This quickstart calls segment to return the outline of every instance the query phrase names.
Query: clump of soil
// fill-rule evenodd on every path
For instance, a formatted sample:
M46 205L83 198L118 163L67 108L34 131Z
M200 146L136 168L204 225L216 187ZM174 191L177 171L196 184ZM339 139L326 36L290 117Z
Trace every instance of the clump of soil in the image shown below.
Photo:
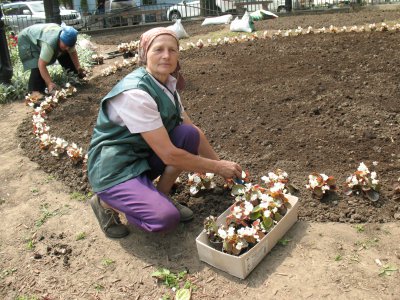
M186 109L193 121L203 129L221 158L236 161L245 169L250 171L253 182L258 182L261 176L278 168L285 170L293 183L299 187L300 219L324 222L389 222L400 209L400 204L394 196L392 187L398 177L400 169L399 141L400 137L400 105L398 101L400 94L399 75L400 57L396 54L400 39L400 34L396 32L367 32L365 33L319 34L287 38L265 39L231 45L188 50L182 53L181 63L187 84L186 90L181 94ZM87 149L97 115L99 101L131 68L107 77L96 78L83 87L75 97L61 104L49 117L48 123L53 136L61 137ZM44 170L55 174L74 190L87 192L91 189L81 165L73 165L66 156L59 159L53 157L47 152L39 150L38 143L32 135L31 119L27 118L20 127L21 145L29 157L40 164ZM356 196L344 196L341 187L348 176L356 170L361 161L372 167L373 160L379 162L375 169L382 184L380 201L375 202ZM233 200L227 191L220 188L196 197L189 197L188 188L180 186L173 197L191 207L199 217L195 221L202 222L202 218L210 214L217 215L226 209ZM317 200L304 188L308 174L318 172L336 177L339 185L337 197L328 201ZM281 28L291 28L322 25L329 26L326 17L312 16L308 19L303 16L295 19L283 18L288 22ZM343 15L329 15L332 25L363 24L370 21L359 15L358 23L354 17L341 24ZM124 37L129 41L131 35Z

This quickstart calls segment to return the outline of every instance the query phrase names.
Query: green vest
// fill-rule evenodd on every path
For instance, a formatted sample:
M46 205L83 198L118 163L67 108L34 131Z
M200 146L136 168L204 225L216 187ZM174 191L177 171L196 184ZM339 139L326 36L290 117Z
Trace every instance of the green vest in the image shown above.
M40 55L40 51L41 51L39 43L40 41L49 44L54 51L54 55L48 64L53 64L57 58L58 50L58 44L59 36L61 32L61 27L57 24L50 23L48 24L36 24L28 27L24 29L19 33L18 38L18 45L19 55L25 71L35 68L38 68L38 62Z
M110 99L125 91L133 89L139 89L146 92L153 98L156 103L162 119L163 124L169 134L181 121L180 112L164 92L151 77L144 67L137 69L129 74L114 87L101 101L99 113L92 138L88 153L88 160L87 165L89 181L94 192L98 192L106 189L128 180L136 177L151 169L147 160L153 152L147 143L145 142L140 133L132 134L126 126L120 126L111 121L108 117L106 111L106 102Z

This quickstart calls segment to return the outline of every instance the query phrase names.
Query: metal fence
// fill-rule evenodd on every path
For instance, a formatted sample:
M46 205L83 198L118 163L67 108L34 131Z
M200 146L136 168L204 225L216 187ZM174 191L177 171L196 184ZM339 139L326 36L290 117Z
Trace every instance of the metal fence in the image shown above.
M370 5L394 3L400 3L400 0L296 0L206 0L204 6L200 7L200 0L187 0L187 2L182 2L174 4L147 5L135 7L134 6L107 12L95 10L91 12L85 11L80 11L79 16L69 17L64 15L62 21L82 31L86 31L123 26L134 25L156 22L169 21L180 18L183 19L201 17L216 16L225 14L242 15L245 10L251 11L255 11L262 8L277 13L283 13L312 10L332 10L353 5ZM11 17L4 17L5 24L13 31L17 32L28 26L37 23L45 23L45 19L37 19L33 20L29 16L20 15Z

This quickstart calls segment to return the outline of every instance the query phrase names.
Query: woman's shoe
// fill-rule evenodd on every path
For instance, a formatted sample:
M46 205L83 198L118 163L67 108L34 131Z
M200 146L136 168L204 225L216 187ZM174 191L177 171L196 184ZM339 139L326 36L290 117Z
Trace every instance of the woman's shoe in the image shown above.
M128 227L121 223L118 213L113 210L109 208L105 208L101 205L99 197L96 195L90 199L90 203L93 210L99 222L100 227L107 237L114 238L122 238L128 235L129 233Z
M183 205L179 203L175 203L175 205L178 210L180 214L180 221L182 222L186 222L191 220L194 218L194 214L193 211L186 206Z

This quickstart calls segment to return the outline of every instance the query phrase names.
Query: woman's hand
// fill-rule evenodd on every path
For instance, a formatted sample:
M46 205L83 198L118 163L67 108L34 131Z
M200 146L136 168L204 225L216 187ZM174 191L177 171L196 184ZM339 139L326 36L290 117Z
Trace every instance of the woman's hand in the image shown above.
M54 82L50 82L47 86L48 92L50 93L58 89L58 87Z
M79 79L82 79L86 77L86 72L83 68L79 68L78 71L78 75Z
M230 161L223 160L215 162L218 164L216 173L226 179L237 178L241 179L242 177L242 168L237 163Z

